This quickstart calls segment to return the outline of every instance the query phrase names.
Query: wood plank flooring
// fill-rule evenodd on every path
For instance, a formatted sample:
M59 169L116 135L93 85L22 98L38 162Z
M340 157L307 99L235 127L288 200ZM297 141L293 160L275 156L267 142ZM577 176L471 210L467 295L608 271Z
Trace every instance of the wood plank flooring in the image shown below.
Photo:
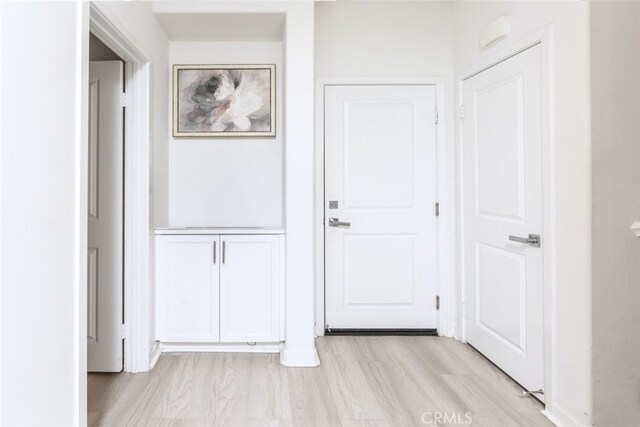
M322 337L316 341L322 365L317 368L284 368L279 363L279 356L274 354L178 353L162 355L153 371L140 374L88 374L88 425L103 426L337 426L351 427L380 426L460 425L465 424L495 426L536 426L551 425L541 413L542 405L533 398L522 398L520 387L473 349L452 339L435 337Z

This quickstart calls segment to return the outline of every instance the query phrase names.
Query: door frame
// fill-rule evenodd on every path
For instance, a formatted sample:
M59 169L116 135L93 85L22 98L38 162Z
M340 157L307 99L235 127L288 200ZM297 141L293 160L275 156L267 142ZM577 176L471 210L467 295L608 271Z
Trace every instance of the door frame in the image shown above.
M536 45L541 45L542 161L542 199L543 279L543 368L544 400L547 408L553 403L553 392L556 376L556 368L553 357L556 338L555 326L556 322L555 294L556 286L556 275L555 252L556 248L555 225L556 198L555 163L555 148L554 100L553 55L553 29L550 25L509 45L493 54L486 57L460 73L457 78L458 108L463 105L463 82L468 79ZM457 310L459 327L458 334L462 342L466 342L465 320L464 221L464 215L463 146L463 123L459 114L456 125L458 138L456 143L458 155L457 164L458 196L458 259L459 271L457 287L459 298ZM553 418L546 409L545 416Z
M437 117L426 118L436 120L436 196L439 204L440 214L436 222L437 246L436 251L437 261L437 292L440 297L440 307L437 318L438 335L454 336L456 328L456 315L450 308L455 308L455 247L453 243L456 235L455 224L455 215L446 215L447 212L455 213L455 148L447 144L447 132L450 128L447 99L446 78L439 76L423 76L419 77L316 77L315 110L315 175L314 214L315 316L314 328L316 336L325 336L325 231L324 222L325 176L324 172L325 160L324 119L325 87L332 86L400 85L435 86Z
M149 185L150 159L149 130L150 122L149 113L150 63L136 46L102 13L98 7L91 3L89 13L89 30L93 34L125 61L125 90L127 101L124 120L125 131L124 140L124 241L123 284L125 337L124 342L124 372L144 372L150 369L150 290L150 204ZM87 188L88 176L85 172L81 178L83 188ZM89 63L88 55L84 60ZM83 343L86 347L86 336Z

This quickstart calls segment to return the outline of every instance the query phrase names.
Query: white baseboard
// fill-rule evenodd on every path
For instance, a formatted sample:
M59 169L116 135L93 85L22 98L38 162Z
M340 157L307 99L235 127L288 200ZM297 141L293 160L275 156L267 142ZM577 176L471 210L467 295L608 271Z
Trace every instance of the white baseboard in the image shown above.
M159 341L156 341L153 346L152 350L151 351L149 360L150 360L149 366L149 370L152 370L155 366L161 354L161 350L160 343Z
M317 351L314 346L313 351L306 351L304 352L287 350L285 346L280 355L280 361L281 365L288 367L316 367L320 365L320 360Z
M581 421L564 410L554 405L547 405L546 409L541 411L543 415L557 427L579 427L588 426L589 424Z
M249 353L280 353L282 346L280 343L259 343L251 346L245 343L160 343L160 348L163 353L178 352L226 352Z
M561 427L563 426L555 416L548 411L546 410L542 410L541 412L553 425L557 427Z
M443 337L452 338L457 339L455 335L455 328L449 328L451 327L448 328L438 329L438 336Z

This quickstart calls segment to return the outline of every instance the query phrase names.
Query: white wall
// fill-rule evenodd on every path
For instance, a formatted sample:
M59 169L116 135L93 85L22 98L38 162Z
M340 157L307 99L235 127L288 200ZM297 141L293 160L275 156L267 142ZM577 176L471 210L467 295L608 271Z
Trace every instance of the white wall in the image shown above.
M78 2L54 3L11 2L3 4L0 19L2 47L1 110L2 115L0 168L1 198L0 217L2 264L0 279L2 292L0 328L2 351L0 355L2 425L83 425L86 421L86 402L82 398L81 390L86 389L86 346L77 344L86 340L86 314L81 303L86 303L86 233L82 232L82 224L86 225L86 189L80 188L80 173L85 170L86 122L81 109L86 105L88 67L80 61L82 54L88 54L88 7Z
M175 227L194 226L279 227L284 226L283 211L283 194L284 190L283 173L284 164L282 105L282 74L282 42L237 42L175 41L170 43L170 64L276 64L276 138L170 138L169 175L169 225ZM166 119L169 125L166 131L170 133L172 120L170 116Z
M593 297L593 420L595 425L632 425L640 420L640 401L637 396L640 385L640 335L636 327L640 322L640 240L628 229L631 223L640 219L640 93L640 4L636 2L594 2L591 6L591 27L592 165L593 247L592 251Z
M286 305L285 346L281 354L281 363L290 366L313 366L319 363L314 341L314 237L313 233L314 219L314 121L314 59L313 55L314 33L314 5L310 2L229 2L159 2L154 4L154 12L159 13L286 13L283 48L284 80L283 99L284 113L283 126L285 161L284 169L285 189L286 265Z
M316 2L315 61L315 71L317 77L352 77L439 76L451 78L453 65L452 50L452 5L446 2L390 2Z
M554 300L552 326L553 332L553 371L551 380L545 383L547 410L562 423L588 425L591 419L591 273L589 267L591 260L591 172L589 62L589 4L584 2L461 2L454 5L454 58L455 72L458 73L491 54L549 24L553 24L552 78L555 82L555 93L552 102L555 113L556 237L556 290ZM510 36L487 49L480 49L479 36L483 27L502 14L512 16L512 31Z
M354 76L391 76L441 75L447 78L447 97L448 129L453 130L457 80L453 80L464 70L508 45L553 23L553 77L556 89L552 102L555 109L556 170L556 218L557 256L554 330L555 356L552 383L547 385L548 410L560 420L575 424L589 424L591 417L590 367L591 363L591 276L588 266L591 260L591 174L589 68L589 5L585 3L561 2L322 2L316 4L316 77ZM513 30L508 38L487 49L480 49L479 36L483 27L503 13L513 18Z
M314 220L314 162L314 8L312 3L285 3L287 13L285 33L285 126L286 144L285 148L286 252L286 304L285 347L281 353L281 363L288 366L315 366L320 363L315 345L314 328Z
M417 2L390 1L386 2L317 2L315 8L315 77L441 77L445 79L446 93L445 105L447 121L447 133L453 134L453 64L452 35L453 23L452 4L448 2Z
M453 34L453 7L451 2L422 2L389 1L385 2L316 2L315 63L316 77L376 77L391 81L395 78L410 77L444 78L444 96L438 100L440 111L439 135L444 135L446 145L453 140L454 125ZM438 198L443 214L439 223L439 229L442 236L454 235L455 219L445 213L455 211L455 163L455 150L439 147L438 152ZM450 288L454 293L455 271L452 267L439 273L439 285L443 303L439 319L450 319L439 323L438 332L443 335L454 336L456 331L455 318L456 304L452 294L444 290ZM452 263L455 258L455 248L445 236L439 246L444 264Z

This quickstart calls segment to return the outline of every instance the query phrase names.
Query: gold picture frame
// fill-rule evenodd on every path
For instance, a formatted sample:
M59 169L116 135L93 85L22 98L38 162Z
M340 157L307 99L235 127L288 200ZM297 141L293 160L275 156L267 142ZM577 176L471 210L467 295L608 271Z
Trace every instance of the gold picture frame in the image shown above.
M191 138L276 137L276 97L275 64L203 65L189 65L175 64L173 68L173 137L178 138Z

